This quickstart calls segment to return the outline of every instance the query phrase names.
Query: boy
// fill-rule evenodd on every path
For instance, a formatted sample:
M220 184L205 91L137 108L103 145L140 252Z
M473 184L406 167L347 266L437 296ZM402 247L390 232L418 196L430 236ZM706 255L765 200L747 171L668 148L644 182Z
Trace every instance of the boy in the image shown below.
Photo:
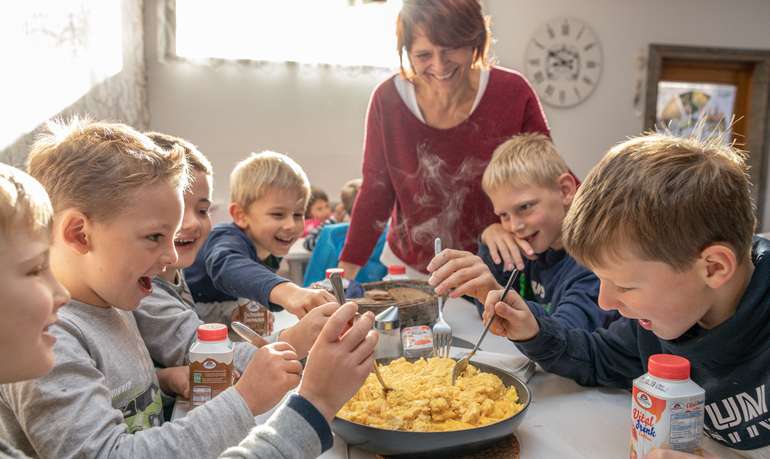
M153 278L153 292L143 299L139 308L134 311L135 320L153 361L165 367L181 366L187 364L187 355L199 325L203 323L198 317L182 271L193 263L197 254L211 230L210 213L213 170L207 158L192 144L180 138L155 132L145 134L157 145L169 153L176 148L183 150L190 170L191 183L184 195L184 210L181 226L174 238L174 246L178 256L178 261ZM305 358L328 317L340 306L335 303L327 303L311 311L294 326L279 333L276 339L290 343L301 359ZM243 370L256 349L249 343L235 342L235 366L238 371ZM177 383L182 383L182 387L187 387L186 371L173 383L169 383L168 388L177 393L186 394ZM164 378L159 375L163 388Z
M48 263L49 239L53 209L43 187L28 175L7 165L0 164L0 253L5 261L0 268L0 355L5 364L0 367L0 398L0 427L12 426L16 424L9 406L6 388L13 387L9 383L44 376L54 365L54 338L49 332L57 319L57 310L70 299L68 293L55 279ZM355 304L349 303L333 315L313 350L297 395L292 395L263 426L255 428L238 447L227 451L222 457L315 457L330 445L331 439L328 423L339 408L357 389L368 374L372 362L364 357L371 354L377 337L371 329L372 315L366 315L346 333L342 333L355 313ZM21 459L28 457L0 439L0 458ZM324 376L326 372L346 374L347 378L337 381ZM159 448L152 457L167 456ZM285 441L290 435L293 441Z
M564 249L562 243L561 225L577 190L577 181L546 135L532 133L514 136L496 149L482 177L482 187L489 197L505 231L538 254L536 260L527 260L519 279L522 293L535 316L550 316L570 328L594 329L603 327L617 317L613 313L602 311L596 304L599 282L594 274L578 264ZM489 292L505 285L511 273L492 260L487 246L481 243L478 257L468 252L447 249L433 259L428 266L430 285L434 286L437 294L449 293L452 298L467 294L477 300L480 313Z
M283 308L300 318L316 306L334 301L333 295L323 290L302 288L277 275L279 257L284 256L303 231L304 215L310 189L308 179L301 167L288 156L278 153L266 151L258 154L254 153L235 166L230 178L230 200L229 211L233 223L216 225L200 250L193 265L184 272L193 295L198 313L203 321L229 323L233 316L241 316L264 307L274 311Z
M307 234L303 245L305 249L312 252L316 245L321 231L325 225L346 222L351 214L355 198L362 183L362 179L352 179L345 183L340 192L340 206L342 206L342 211L338 211L335 207L335 214L334 221L327 221L312 230Z
M331 224L336 223L332 218L332 208L329 202L328 196L322 189L315 187L311 187L310 197L308 201L305 216L303 238L311 231L320 227L326 224Z
M187 180L186 163L182 151L163 152L145 136L122 124L94 123L75 119L68 125L49 123L50 132L35 143L29 156L29 170L49 192L54 210L50 266L56 278L72 293L72 299L59 310L60 320L48 330L56 338L54 368L48 375L36 380L2 386L2 433L26 453L47 457L172 457L183 451L210 458L243 438L254 425L254 415L267 411L299 382L300 365L292 348L287 343L276 343L256 351L238 383L179 421L163 424L160 393L154 368L131 313L152 290L151 279L177 260L173 240L182 215L182 192Z
M751 239L755 225L754 209L750 197L751 186L743 159L737 151L716 141L703 141L652 134L625 141L613 148L591 172L578 193L564 223L564 245L580 263L592 268L601 281L599 304L624 316L604 331L569 330L549 317L535 317L515 292L498 303L500 292L491 292L486 301L484 318L498 314L491 331L515 341L522 351L548 371L569 377L584 385L604 385L630 389L633 379L646 372L648 356L661 352L687 357L692 365L691 378L706 390L705 431L708 437L748 457L770 457L770 424L765 391L770 379L770 282L770 242L760 238ZM658 451L654 457L692 457L681 453Z
M25 173L0 162L0 257L4 261L0 266L0 360L5 363L0 366L0 384L44 376L54 365L54 339L49 330L57 318L57 310L69 300L68 292L55 280L49 266L49 250L52 208L48 197L41 185ZM0 385L0 432L13 422L13 414L9 412L4 387ZM19 458L24 456L16 449L5 443L5 439L12 436L3 434L0 438L0 457Z

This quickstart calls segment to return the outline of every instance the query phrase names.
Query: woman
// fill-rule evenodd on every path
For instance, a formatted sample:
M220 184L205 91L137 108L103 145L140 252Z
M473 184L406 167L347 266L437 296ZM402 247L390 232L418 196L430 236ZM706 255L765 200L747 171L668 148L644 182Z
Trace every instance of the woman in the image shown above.
M427 264L434 255L433 240L441 236L445 247L476 252L479 235L495 254L509 265L520 254L511 236L502 231L488 199L480 188L481 177L495 147L513 135L523 132L549 132L540 102L527 81L517 72L488 65L487 56L491 35L478 0L405 0L397 22L397 39L402 71L380 84L374 91L368 108L363 165L364 181L354 208L348 237L340 258L346 277L353 278L366 261L388 219L391 223L381 261L385 264L404 264L412 278L424 278ZM404 69L404 52L410 65Z

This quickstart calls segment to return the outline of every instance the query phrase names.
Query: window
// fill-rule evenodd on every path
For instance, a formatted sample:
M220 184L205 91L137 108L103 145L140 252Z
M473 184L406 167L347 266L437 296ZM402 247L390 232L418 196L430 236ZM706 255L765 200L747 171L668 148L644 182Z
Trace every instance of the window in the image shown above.
M175 39L177 56L190 59L218 58L223 59L332 64L354 66L370 66L394 68L398 66L395 32L396 18L401 5L401 0L376 1L348 0L221 0L214 2L204 2L197 0L176 0L176 24Z

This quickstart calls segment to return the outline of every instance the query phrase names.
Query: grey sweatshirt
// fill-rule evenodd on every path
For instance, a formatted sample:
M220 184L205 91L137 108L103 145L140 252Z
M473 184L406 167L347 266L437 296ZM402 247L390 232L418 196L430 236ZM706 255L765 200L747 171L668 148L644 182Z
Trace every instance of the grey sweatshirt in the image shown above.
M180 270L177 283L172 283L158 277L154 277L152 293L143 299L139 308L133 311L137 326L152 359L158 364L165 367L181 366L188 364L188 352L196 336L198 326L204 323L199 319L191 293ZM234 342L234 362L236 370L243 372L257 348L246 342Z
M163 424L160 393L153 363L141 339L132 312L91 306L73 300L59 310L59 322L49 330L57 339L54 349L55 365L48 375L36 380L0 385L0 435L28 455L61 459L76 457L101 458L164 458L179 457L181 451L185 457L210 458L242 440L254 425L254 419L245 402L233 387L204 405L193 410L180 420Z
M0 459L28 459L28 456L27 456L21 452L7 444L1 437L0 439Z
M311 404L299 396L293 395L268 420L265 424L254 428L246 438L236 447L229 448L219 457L224 458L294 459L316 457L331 447L332 437L327 423ZM0 437L0 459L30 459L27 455L7 444Z

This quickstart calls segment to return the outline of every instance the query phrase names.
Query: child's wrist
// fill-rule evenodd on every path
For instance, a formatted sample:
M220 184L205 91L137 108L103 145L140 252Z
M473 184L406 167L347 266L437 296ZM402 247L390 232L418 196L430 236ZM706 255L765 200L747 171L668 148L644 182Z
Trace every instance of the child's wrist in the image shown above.
M308 390L306 386L299 386L298 394L304 398L314 406L321 414L325 418L327 422L331 423L336 415L336 410L327 404L321 396L316 394L312 391Z

